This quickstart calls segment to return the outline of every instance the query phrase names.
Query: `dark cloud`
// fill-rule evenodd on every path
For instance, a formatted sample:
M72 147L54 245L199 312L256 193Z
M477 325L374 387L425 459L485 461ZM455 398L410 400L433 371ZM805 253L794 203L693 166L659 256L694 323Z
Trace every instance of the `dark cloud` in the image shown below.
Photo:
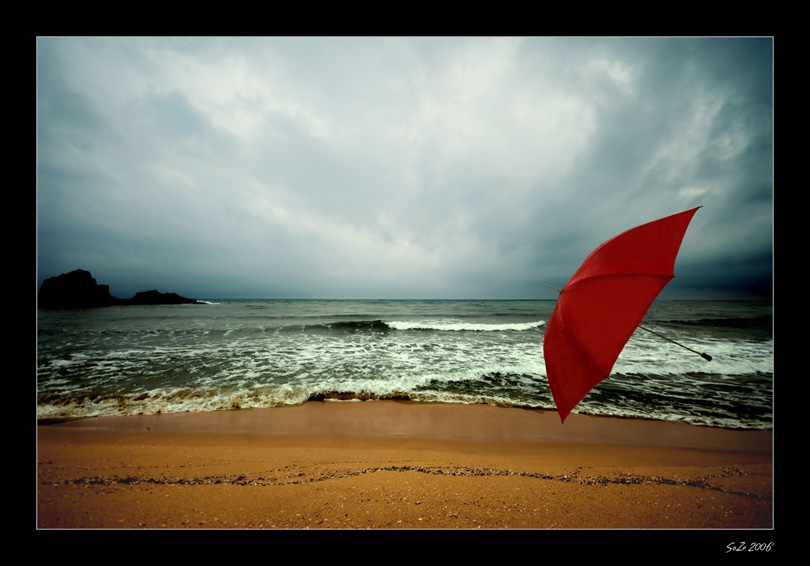
M37 52L38 167L38 280L78 268L88 269L120 297L149 287L199 297L552 297L543 283L562 286L590 251L605 240L633 226L701 205L687 234L667 296L747 298L768 290L772 275L773 108L771 39L511 38L40 38Z

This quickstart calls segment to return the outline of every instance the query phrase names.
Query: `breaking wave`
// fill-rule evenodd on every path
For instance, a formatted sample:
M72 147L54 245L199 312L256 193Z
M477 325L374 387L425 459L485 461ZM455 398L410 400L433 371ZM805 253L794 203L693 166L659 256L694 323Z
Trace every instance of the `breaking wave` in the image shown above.
M545 321L514 323L490 323L436 320L415 320L409 321L401 320L385 321L377 319L364 321L360 320L339 321L299 326L291 326L286 329L301 329L315 331L362 332L417 331L452 332L492 332L515 331L526 331L538 329L545 325Z

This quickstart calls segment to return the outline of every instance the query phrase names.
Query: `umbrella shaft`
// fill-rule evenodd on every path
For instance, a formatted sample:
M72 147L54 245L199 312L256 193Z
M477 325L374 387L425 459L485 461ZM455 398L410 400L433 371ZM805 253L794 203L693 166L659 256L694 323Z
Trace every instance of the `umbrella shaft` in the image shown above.
M662 335L649 329L639 325L638 328L642 329L672 343L677 345L687 350L699 355L708 361L711 361L711 357L706 354L701 353L694 350Z

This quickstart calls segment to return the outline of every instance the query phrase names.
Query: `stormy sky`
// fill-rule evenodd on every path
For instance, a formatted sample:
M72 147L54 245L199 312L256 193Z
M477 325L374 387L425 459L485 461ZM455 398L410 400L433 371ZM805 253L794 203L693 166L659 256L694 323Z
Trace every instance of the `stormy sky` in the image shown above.
M151 288L197 298L554 298L544 283L561 288L587 255L602 242L637 225L701 205L683 241L672 281L661 298L756 298L770 295L773 254L773 38L269 37L45 37L37 39L37 284L48 277L84 268L120 299Z

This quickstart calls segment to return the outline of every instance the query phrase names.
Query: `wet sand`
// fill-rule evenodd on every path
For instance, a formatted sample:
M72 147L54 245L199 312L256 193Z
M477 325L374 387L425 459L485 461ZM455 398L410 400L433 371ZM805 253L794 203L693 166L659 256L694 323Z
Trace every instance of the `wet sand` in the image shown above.
M295 407L221 412L104 417L38 427L38 463L37 526L41 529L695 529L771 529L773 525L772 433L768 431L735 431L664 422L590 417L573 414L562 425L556 413L482 406L375 402L314 402Z

